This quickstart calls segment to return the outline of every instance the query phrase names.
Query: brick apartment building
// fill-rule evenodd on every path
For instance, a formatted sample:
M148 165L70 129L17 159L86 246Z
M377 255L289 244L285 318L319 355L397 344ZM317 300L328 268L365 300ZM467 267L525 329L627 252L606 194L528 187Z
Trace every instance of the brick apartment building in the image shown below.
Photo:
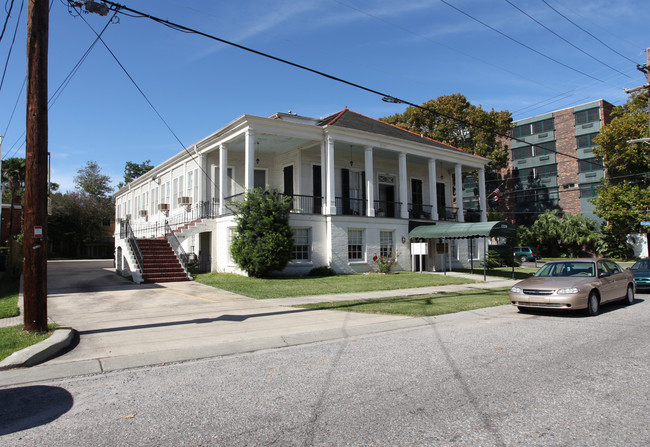
M583 214L596 220L601 221L593 212L595 207L590 201L595 195L605 173L602 162L597 161L593 152L594 138L609 120L613 105L603 99L517 121L512 131L511 149L509 165L502 172L501 191L498 203L493 203L507 220L526 225L531 224L538 215L549 209L555 209L572 214Z

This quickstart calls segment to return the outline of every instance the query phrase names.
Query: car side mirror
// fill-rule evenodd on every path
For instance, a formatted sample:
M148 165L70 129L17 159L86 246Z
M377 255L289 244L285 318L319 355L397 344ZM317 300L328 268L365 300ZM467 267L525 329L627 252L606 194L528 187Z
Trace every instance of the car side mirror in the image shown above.
M598 275L601 279L602 277L606 277L610 276L610 273L608 272L602 272Z

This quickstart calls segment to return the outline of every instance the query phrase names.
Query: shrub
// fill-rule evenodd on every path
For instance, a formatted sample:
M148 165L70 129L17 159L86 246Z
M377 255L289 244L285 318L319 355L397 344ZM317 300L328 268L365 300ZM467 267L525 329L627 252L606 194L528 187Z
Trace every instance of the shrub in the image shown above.
M275 271L284 269L289 261L293 247L293 233L289 224L289 214L292 204L291 197L287 196L283 198L278 191L271 190L267 191L260 188L256 188L246 192L243 202L229 204L235 214L237 223L231 246L231 254L234 261L252 277L264 277Z
M373 259L377 266L377 272L380 273L390 273L390 272L396 263L397 253L393 252L386 256L385 256L374 254Z
M307 276L312 277L319 277L336 276L337 273L331 268L327 266L321 266L311 269L307 274Z

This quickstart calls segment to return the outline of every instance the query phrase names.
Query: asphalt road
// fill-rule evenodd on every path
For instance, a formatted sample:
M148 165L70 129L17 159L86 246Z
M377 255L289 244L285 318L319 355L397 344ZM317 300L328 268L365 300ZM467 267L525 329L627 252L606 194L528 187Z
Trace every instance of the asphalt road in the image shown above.
M22 446L211 445L297 445L414 446L650 446L650 295L639 295L634 306L607 305L598 317L556 313L519 314L515 309L490 315L470 311L450 318L432 319L425 327L212 359L118 371L102 374L0 389L0 445Z

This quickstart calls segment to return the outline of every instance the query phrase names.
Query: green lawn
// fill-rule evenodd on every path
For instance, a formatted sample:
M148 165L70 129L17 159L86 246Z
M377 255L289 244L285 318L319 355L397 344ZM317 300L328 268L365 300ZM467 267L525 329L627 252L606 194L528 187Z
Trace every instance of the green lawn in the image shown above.
M462 278L422 273L399 272L394 274L385 275L381 274L365 274L343 275L316 278L310 277L276 277L268 279L251 278L234 274L218 273L197 274L194 278L197 282L253 298L262 299L317 295L335 293L349 293L434 286L473 283L474 281Z
M19 279L11 277L5 273L0 280L0 318L5 318L17 316L20 314L17 306L19 287Z
M308 304L297 306L303 308L386 314L413 316L432 316L509 304L508 291L507 287L499 289L492 289L465 291L461 293L442 293L420 296L398 297L384 299L334 302Z
M0 328L0 361L15 352L35 344L46 339L50 336L57 325L53 324L48 325L49 332L39 333L24 331L22 325L3 328Z

